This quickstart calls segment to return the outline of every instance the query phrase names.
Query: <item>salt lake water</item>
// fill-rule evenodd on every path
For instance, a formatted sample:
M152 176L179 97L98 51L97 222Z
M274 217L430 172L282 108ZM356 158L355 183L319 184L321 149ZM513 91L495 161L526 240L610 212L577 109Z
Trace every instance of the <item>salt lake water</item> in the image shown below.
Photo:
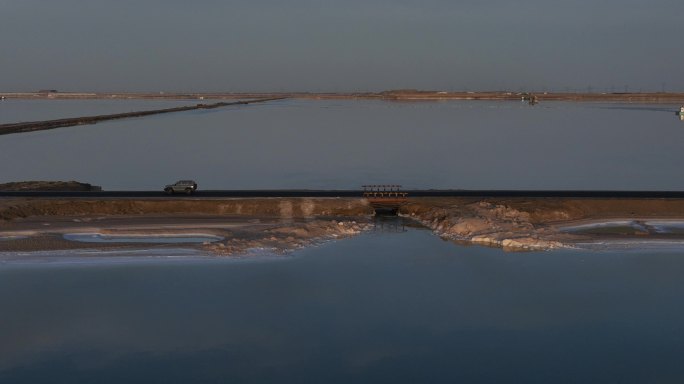
M355 189L364 184L401 184L408 188L537 189L634 189L661 190L684 189L681 166L684 162L684 124L674 115L679 106L548 102L531 107L522 102L457 101L437 102L394 102L359 100L333 100L321 101L292 99L259 104L161 115L0 137L0 182L39 179L84 181L112 189L156 190L178 179L196 179L202 189L294 188ZM99 100L56 101L44 100L6 100L0 103L0 122L6 122L142 110L193 104L197 101Z
M489 383L682 382L684 373L680 358L684 350L684 283L684 259L681 252L638 253L560 251L536 253L506 253L498 249L457 246L434 237L429 231L411 228L402 233L373 233L296 252L289 256L265 259L154 261L150 262L10 265L0 266L0 383L91 382L105 383L196 382L300 383L305 382L347 383L484 382Z
M48 252L3 256L0 243L0 383L123 382L371 383L462 382L494 383L683 382L684 368L679 359L684 352L684 254L681 247L606 247L614 251L560 250L536 253L507 253L499 249L463 246L443 241L426 230L408 226L406 232L377 231L280 256L260 255L238 258L216 258L182 250ZM684 125L674 116L675 106L573 103L543 103L533 107L518 102L449 102L409 103L287 100L272 103L165 115L17 135L0 136L0 182L37 179L86 181L110 189L156 189L176 179L195 178L202 188L354 188L367 183L399 183L409 188L684 189L681 166L684 162ZM96 100L60 102L11 100L0 103L0 123L158 108L193 103Z

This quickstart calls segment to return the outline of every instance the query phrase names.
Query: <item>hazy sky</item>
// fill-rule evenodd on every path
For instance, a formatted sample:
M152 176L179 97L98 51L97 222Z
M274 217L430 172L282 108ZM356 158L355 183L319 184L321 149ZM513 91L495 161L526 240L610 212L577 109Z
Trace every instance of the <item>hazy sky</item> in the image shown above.
M255 0L243 1L199 0L0 0L0 91L14 91L44 89L110 91L295 91L359 91L407 88L458 90L512 89L622 91L655 90L684 91L684 29L682 0L459 0L337 0Z

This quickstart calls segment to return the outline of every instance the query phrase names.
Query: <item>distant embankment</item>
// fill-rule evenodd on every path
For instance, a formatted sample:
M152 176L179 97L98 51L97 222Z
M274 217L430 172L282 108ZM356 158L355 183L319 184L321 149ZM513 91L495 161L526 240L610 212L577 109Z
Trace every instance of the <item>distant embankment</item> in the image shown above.
M478 91L474 92L466 91L437 91L405 89L378 92L304 92L222 93L110 93L48 92L20 92L0 93L0 98L13 99L116 99L199 100L206 100L268 99L287 98L320 100L331 99L348 99L398 101L468 100L483 100L500 101L527 100L533 97L537 102L546 101L606 102L678 104L684 103L684 93L673 92L546 92Z
M101 115L80 117L41 121L0 124L0 135L46 130L59 128L80 125L93 124L104 121L147 116L151 115L186 111L202 109L213 109L221 107L236 105L244 105L284 99L286 97L271 97L244 101L226 102L221 102L210 104L196 104L196 105L153 110L140 111L105 115Z
M63 192L67 191L76 192L93 192L102 191L102 188L88 183L83 183L76 181L21 181L19 182L0 183L0 192L25 192L30 191L34 192L38 191L49 192Z

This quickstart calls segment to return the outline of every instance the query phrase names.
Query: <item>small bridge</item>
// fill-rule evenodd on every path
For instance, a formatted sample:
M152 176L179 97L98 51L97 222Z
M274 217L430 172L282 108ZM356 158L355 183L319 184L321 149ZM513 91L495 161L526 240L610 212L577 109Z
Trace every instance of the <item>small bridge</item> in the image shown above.
M367 199L377 214L385 214L396 215L400 207L408 202L408 192L401 192L401 185L363 185L363 197Z

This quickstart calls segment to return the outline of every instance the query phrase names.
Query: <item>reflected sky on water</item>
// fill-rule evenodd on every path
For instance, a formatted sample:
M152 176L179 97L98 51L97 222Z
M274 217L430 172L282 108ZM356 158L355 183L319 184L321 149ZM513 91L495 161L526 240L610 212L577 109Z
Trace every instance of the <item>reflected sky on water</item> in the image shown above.
M684 158L684 127L674 113L679 106L544 102L532 107L522 102L453 101L447 102L415 102L286 100L264 104L162 115L17 135L0 136L0 181L43 179L85 181L111 189L158 189L178 179L195 178L202 189L295 188L355 189L367 183L401 184L408 188L535 189L684 189L684 179L679 177ZM87 114L118 112L191 104L195 101L156 102L140 100L113 101L26 101L8 100L0 104L2 121L28 120Z
M0 381L18 383L79 381L118 382L393 382L622 382L681 382L684 376L679 356L684 352L683 299L684 260L680 252L599 252L559 251L535 253L506 253L498 249L457 246L433 236L428 231L409 228L406 232L392 233L380 231L302 251L278 261L213 260L155 263L0 266L0 340Z

